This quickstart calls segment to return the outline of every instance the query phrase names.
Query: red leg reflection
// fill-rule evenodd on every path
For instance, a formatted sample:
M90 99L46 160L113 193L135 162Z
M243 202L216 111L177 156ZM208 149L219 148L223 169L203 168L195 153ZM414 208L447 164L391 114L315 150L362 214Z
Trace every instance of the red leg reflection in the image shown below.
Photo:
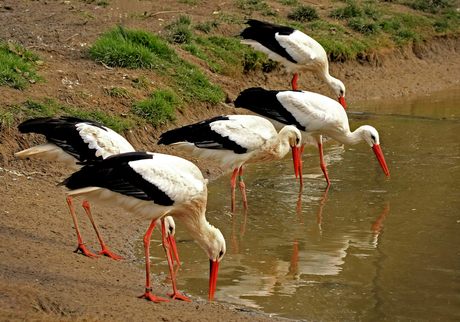
M298 257L299 253L298 246L297 238L294 239L293 248L293 252L291 257L291 261L289 269L289 273L291 274L295 274L299 272L298 265Z

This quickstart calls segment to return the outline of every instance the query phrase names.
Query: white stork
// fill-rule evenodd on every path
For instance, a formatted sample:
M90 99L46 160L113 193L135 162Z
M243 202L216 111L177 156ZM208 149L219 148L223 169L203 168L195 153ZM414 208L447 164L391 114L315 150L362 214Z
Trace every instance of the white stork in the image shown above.
M278 134L271 123L265 119L257 116L245 115L231 115L229 116L219 116L163 133L160 137L158 144L173 145L186 151L195 156L220 161L221 167L234 169L231 180L232 196L232 210L234 212L236 179L237 173L245 208L247 205L242 165L252 163L263 163L282 159L288 152L291 146L294 158L294 166L297 172L298 150L300 146L301 133L293 126L285 126Z
M192 163L181 158L162 154L142 152L131 152L112 156L102 160L93 161L61 183L70 189L66 194L72 197L81 196L88 200L120 207L141 219L153 221L144 237L146 268L146 292L140 296L155 302L167 300L151 295L149 252L150 237L157 220L161 218L163 235L163 245L167 254L169 245L166 240L164 216L171 216L181 221L190 234L206 252L210 260L210 273L209 300L213 301L219 265L226 251L225 240L220 230L210 225L205 216L207 200L207 182L198 168ZM172 263L168 255L168 260L174 292L171 297L190 301L177 291Z
M26 158L38 158L65 163L68 167L74 170L78 170L82 167L81 162L89 160L105 159L108 156L125 152L133 152L135 151L131 144L119 134L108 128L96 122L79 118L71 117L63 117L59 118L50 117L46 118L37 118L28 120L20 124L17 128L23 133L37 133L45 135L48 142L19 152L15 153L15 157ZM85 246L78 225L71 196L67 200L76 230L79 245L74 252L80 251L87 256L91 258L100 256L91 253ZM84 201L83 206L94 228L102 247L102 250L99 255L103 254L114 259L123 259L109 251L101 236L91 213L90 207L87 201ZM180 265L174 237L175 229L175 224L173 218L166 218L168 238L172 245L172 249Z
M302 71L308 71L312 72L329 85L345 110L345 86L339 79L332 77L329 73L329 68L327 55L323 47L316 41L304 33L293 28L250 19L246 22L251 26L242 31L241 36L244 38L241 43L252 46L255 50L265 53L271 59L282 63L288 72L295 73L291 82L293 90L297 90L297 81L298 73Z
M321 135L327 136L345 144L356 144L362 142L368 143L373 150L384 172L389 179L390 175L380 146L379 135L377 131L374 127L367 125L362 126L352 132L350 130L347 114L340 104L333 100L325 96L315 93L303 91L284 90L286 91L266 90L262 88L249 88L240 93L234 103L235 107L244 108L268 118L278 129L288 124L294 125L302 132L302 146L299 155L300 160L299 165L301 174L302 161L301 160L303 149L309 135L313 136L317 141L320 152L320 164L329 186L330 182L327 173L327 168L324 161L322 149Z

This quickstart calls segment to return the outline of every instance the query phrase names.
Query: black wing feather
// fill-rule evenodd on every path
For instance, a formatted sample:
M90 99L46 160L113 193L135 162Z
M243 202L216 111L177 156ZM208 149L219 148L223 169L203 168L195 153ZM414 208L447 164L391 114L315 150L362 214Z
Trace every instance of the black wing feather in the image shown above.
M163 144L167 145L180 142L186 142L193 143L197 148L224 150L230 150L238 154L243 154L247 152L247 149L239 145L227 137L221 135L211 129L211 123L218 121L227 121L232 122L228 116L218 116L213 118L166 132L161 135L158 144Z
M240 34L244 39L249 39L254 40L258 42L262 45L274 52L294 63L298 63L287 52L285 48L281 46L275 37L276 33L287 36L293 33L295 29L290 27L273 24L252 19L245 22L251 26L247 28Z
M268 90L258 87L254 87L242 91L234 102L236 108L244 108L258 114L287 125L294 125L300 130L305 131L305 127L300 124L295 118L279 101L276 96L276 95L282 91Z
M151 201L158 205L167 206L174 204L174 200L152 183L144 179L140 174L130 167L129 162L144 159L153 159L154 155L144 152L129 152L115 155L99 161L93 160L80 170L63 181L60 185L64 185L69 189L78 189L88 187L99 187L108 189L115 192L142 200Z
M102 159L102 157L96 157L95 153L95 149L89 149L88 144L83 141L81 136L76 128L76 124L83 123L100 128L105 131L108 131L103 125L94 121L73 117L63 117L59 118L51 117L45 118L37 118L25 121L18 126L18 129L23 133L36 133L44 135L48 141L57 145L67 153L71 155L80 161L84 161L94 159Z

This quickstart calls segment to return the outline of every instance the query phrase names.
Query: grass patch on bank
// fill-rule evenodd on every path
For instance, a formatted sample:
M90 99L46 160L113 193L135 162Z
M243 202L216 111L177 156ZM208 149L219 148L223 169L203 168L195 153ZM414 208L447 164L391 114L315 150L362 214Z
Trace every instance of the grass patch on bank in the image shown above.
M175 113L176 106L183 107L183 105L177 96L170 90L158 90L151 93L149 98L145 100L134 102L133 107L133 113L143 119L155 126L164 125L176 120Z
M214 19L210 21L193 24L189 17L185 15L181 15L167 27L170 32L167 38L169 42L179 45L185 50L191 54L205 61L218 73L223 75L232 76L240 75L247 71L259 68L268 71L280 65L268 59L265 54L257 53L247 46L240 43L240 39L213 35L195 35L195 30L201 31L207 34L218 27L227 18L223 16L218 19ZM187 30L187 36L184 35L184 30ZM242 23L245 21L240 21L237 23ZM171 34L174 29L175 33Z
M0 110L0 131L9 130L12 126L14 122L14 114L8 111Z
M225 94L220 86L210 83L205 74L196 66L186 61L178 56L174 49L169 46L166 41L153 34L141 30L137 31L128 30L119 26L108 31L99 38L89 49L91 59L112 67L119 67L149 69L154 70L160 75L165 77L178 96L187 101L197 100L214 104L221 102L225 98Z
M300 5L291 10L292 11L288 14L288 18L296 21L305 22L313 21L319 19L319 16L316 9L313 7L305 5Z
M219 74L230 76L236 76L248 71L261 68L265 71L269 71L279 67L279 63L269 60L266 55L255 51L246 45L240 44L240 39L217 36L198 36L192 44L182 46L182 48L197 57L207 62Z
M94 4L98 6L103 6L101 7L106 8L110 3L107 1L91 0L80 0L78 1L83 2L87 4Z
M30 85L32 83L45 81L46 80L37 73L37 67L43 64L42 58L38 55L19 45L9 42L4 41L0 43L0 86L4 86L22 90L27 89Z
M134 127L136 120L109 114L99 110L84 110L58 103L54 99L46 98L40 102L32 100L27 100L20 104L12 104L6 109L0 112L0 124L2 130L9 128L14 123L18 123L32 118L43 117L52 117L69 116L82 118L96 121L112 129L117 132L121 132Z
M255 11L260 12L261 15L266 16L277 16L277 12L268 5L265 1L261 0L237 0L236 3L237 7L241 10L247 15L251 15L251 13Z
M416 10L417 10L430 13L435 14L439 13L441 10L446 9L453 9L455 6L455 1L451 0L405 0L407 1L402 1L402 5L403 4Z
M108 96L116 98L131 98L131 92L128 90L124 88L120 87L110 87L112 88L108 88L104 89L104 91Z

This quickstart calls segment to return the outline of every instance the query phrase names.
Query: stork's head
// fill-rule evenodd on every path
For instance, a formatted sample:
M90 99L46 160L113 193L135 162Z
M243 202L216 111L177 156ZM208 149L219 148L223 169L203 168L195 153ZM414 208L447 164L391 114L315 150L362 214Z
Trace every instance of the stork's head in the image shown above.
M377 131L374 127L368 125L364 125L359 128L363 141L367 142L372 148L384 172L389 179L390 177L389 171L384 158L383 153L380 146L379 135Z
M166 230L166 234L167 232L168 236L174 236L175 234L175 223L172 217L170 216L165 216L164 219Z
M346 110L345 101L345 96L346 90L344 84L339 79L333 78L331 77L330 85L336 95L338 99L338 100L345 110Z
M296 178L298 177L299 169L299 158L302 135L300 131L294 126L288 125L290 126L285 126L280 132L280 136L285 135L288 137L289 143L292 150L292 154L293 158L295 173Z
M210 260L210 273L209 296L209 301L212 301L214 296L219 267L220 262L224 256L226 252L226 245L225 240L220 230L212 226L209 232L208 240L203 247L207 254Z
M369 125L365 125L360 127L360 128L362 139L372 147L374 145L380 145L379 136L379 134L377 130L373 127Z
M179 264L180 264L177 247L174 236L175 234L175 223L172 217L170 216L165 216L164 219L166 236L171 246L171 251L172 251L171 255L171 259L173 254L174 254L178 263Z

